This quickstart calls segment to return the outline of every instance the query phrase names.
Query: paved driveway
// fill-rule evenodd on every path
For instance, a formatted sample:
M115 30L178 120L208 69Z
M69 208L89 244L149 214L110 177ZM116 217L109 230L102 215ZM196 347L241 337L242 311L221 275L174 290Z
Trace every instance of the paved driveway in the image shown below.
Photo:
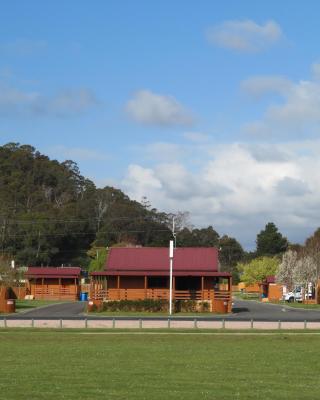
M233 314L227 319L243 320L242 321L254 319L256 321L290 321L295 322L307 320L308 321L320 321L320 310L308 310L293 308L292 307L274 304L263 303L251 300L234 300Z
M53 318L68 318L81 317L81 315L84 311L86 303L82 302L70 302L66 303L62 303L36 308L26 312L20 313L22 314L12 316L12 318L17 318L21 319L26 318L44 318L48 319Z

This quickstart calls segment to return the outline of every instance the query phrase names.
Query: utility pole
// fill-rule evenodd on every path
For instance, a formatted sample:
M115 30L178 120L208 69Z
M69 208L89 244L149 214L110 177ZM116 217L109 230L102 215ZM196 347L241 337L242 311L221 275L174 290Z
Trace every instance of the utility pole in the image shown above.
M170 268L170 280L169 299L169 314L172 315L172 300L173 282L173 261L174 249L173 242L174 241L170 240L169 246L169 250Z
M175 217L173 217L172 222L172 233L174 241L174 248L176 248L176 240L175 225Z

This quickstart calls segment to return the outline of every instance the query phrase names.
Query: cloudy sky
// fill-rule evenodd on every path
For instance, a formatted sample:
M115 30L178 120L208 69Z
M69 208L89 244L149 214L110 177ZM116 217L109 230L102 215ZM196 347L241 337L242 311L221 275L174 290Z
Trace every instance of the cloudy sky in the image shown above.
M320 225L320 69L319 22L320 4L317 0L282 2L188 0L136 1L126 0L53 2L13 0L2 3L0 17L0 143L15 142L30 144L57 160L72 159L78 163L83 174L94 180L98 186L115 185L137 200L146 195L154 206L165 211L189 211L194 226L213 225L219 233L233 235L248 249L253 247L257 232L269 221L273 221L290 240L301 242Z

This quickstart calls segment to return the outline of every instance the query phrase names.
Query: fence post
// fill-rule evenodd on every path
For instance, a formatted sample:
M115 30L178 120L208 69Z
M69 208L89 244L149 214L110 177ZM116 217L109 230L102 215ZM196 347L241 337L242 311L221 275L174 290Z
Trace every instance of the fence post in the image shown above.
M61 330L63 326L62 322L62 319L60 319L60 326Z
M4 327L7 328L7 320L5 316L4 319Z
M170 318L168 318L168 329L170 329L171 323Z
M142 320L140 317L139 322L139 328L142 329Z
M308 321L304 320L304 329L307 329L307 322Z
M88 328L88 320L86 317L85 322L85 328Z
M253 320L252 318L250 323L251 329L253 329Z
M114 330L115 326L115 318L113 318L112 323L112 327Z
M31 326L33 329L34 327L34 319L32 317Z
M281 320L279 320L278 323L278 329L281 330Z
M225 319L222 319L222 329L225 329Z
M197 322L197 318L194 318L194 328L198 328Z

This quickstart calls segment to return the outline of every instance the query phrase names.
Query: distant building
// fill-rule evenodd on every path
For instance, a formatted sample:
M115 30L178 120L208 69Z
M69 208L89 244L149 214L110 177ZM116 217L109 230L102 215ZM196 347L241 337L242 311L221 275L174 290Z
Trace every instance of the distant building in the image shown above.
M80 289L81 267L34 267L30 266L25 274L26 280L27 280L26 285L28 293L34 297L34 299L57 300L79 300Z

